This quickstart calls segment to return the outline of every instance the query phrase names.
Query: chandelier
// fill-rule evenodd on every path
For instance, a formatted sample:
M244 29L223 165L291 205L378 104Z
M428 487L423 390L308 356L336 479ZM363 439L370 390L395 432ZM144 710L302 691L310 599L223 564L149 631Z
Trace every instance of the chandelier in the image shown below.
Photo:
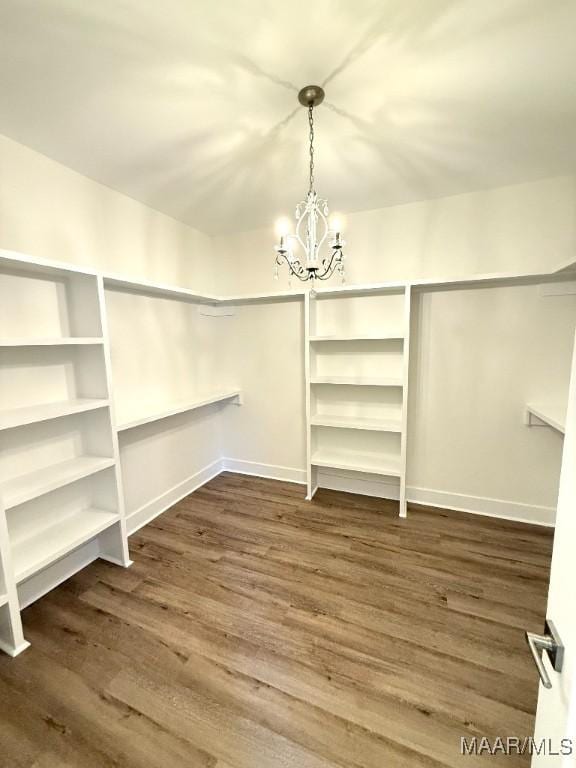
M327 280L337 271L344 281L344 258L343 247L346 243L341 239L340 224L335 220L328 221L329 210L326 199L319 198L314 186L314 118L313 109L324 101L325 92L320 86L308 86L299 91L298 98L301 105L307 107L309 126L309 187L306 199L297 204L295 212L296 224L293 234L288 220L281 220L278 226L279 244L275 246L275 279L278 279L279 267L286 263L290 277L294 276L301 281ZM326 242L328 247L326 255L322 257L321 250ZM301 247L305 254L301 259L297 254Z

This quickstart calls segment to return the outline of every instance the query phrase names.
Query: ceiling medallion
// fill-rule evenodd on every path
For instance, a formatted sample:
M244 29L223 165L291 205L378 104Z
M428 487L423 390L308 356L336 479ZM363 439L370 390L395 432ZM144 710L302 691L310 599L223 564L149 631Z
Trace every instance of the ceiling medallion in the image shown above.
M276 255L275 264L275 278L278 279L279 267L286 263L289 270L289 277L295 276L301 281L327 280L337 271L344 282L344 242L341 238L341 225L334 217L328 220L329 212L327 200L319 197L314 187L314 108L321 104L325 95L324 90L319 86L304 87L298 94L298 101L308 109L309 133L309 187L306 199L298 204L295 211L296 225L293 232L289 220L283 219L277 225L279 244L275 246ZM323 257L320 252L326 242L330 252ZM301 259L297 254L300 248L305 252Z

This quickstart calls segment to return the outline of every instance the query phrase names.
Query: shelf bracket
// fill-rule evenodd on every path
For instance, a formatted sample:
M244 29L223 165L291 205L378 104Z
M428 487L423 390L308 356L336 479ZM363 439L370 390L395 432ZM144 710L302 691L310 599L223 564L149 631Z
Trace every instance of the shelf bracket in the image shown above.
M547 428L551 428L550 425L543 421L533 414L530 409L525 409L525 418L524 422L526 426L531 427Z

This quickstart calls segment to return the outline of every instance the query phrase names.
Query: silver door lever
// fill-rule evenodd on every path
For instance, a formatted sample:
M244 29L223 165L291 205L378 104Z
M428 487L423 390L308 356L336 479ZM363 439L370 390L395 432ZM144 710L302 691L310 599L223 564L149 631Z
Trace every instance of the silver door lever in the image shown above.
M551 620L546 619L544 631L546 634L540 635L526 631L525 635L542 683L545 688L550 689L552 686L548 673L545 667L541 656L541 652L546 652L553 669L558 672L562 671L564 652L564 647L561 641L555 626Z

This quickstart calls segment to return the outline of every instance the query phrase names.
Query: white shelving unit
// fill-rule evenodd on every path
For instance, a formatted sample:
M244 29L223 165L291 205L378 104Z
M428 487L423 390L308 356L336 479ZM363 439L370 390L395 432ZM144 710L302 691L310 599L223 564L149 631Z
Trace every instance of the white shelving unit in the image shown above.
M20 610L97 556L124 566L129 565L118 434L214 403L241 403L241 393L232 386L200 389L186 402L139 403L132 414L127 406L119 426L112 390L109 332L104 290L204 306L207 314L226 306L301 301L305 304L305 344L308 498L326 481L326 472L342 472L342 485L352 478L390 480L400 501L400 514L406 514L406 468L410 293L574 280L574 263L545 273L480 275L470 279L434 280L322 288L313 296L303 289L222 297L202 293L189 288L155 283L2 251L0 262L0 648L14 656L26 647L20 616ZM563 432L566 414L555 405L528 405L529 418ZM176 400L188 397L180 391Z
M121 489L116 430L113 424L109 375L109 347L102 301L103 279L87 271L15 259L3 259L0 263L0 388L2 441L0 445L0 648L14 656L26 648L20 615L23 604L20 589L25 591L27 604L62 580L60 560L84 545L93 546L100 557L123 566L130 565Z
M326 470L345 472L369 480L375 476L389 478L396 483L401 517L406 515L406 450L408 371L410 319L410 287L394 286L365 294L345 291L310 295L305 298L305 353L308 473L307 497L312 499L318 488L327 483ZM358 486L350 481L349 490L358 490Z

